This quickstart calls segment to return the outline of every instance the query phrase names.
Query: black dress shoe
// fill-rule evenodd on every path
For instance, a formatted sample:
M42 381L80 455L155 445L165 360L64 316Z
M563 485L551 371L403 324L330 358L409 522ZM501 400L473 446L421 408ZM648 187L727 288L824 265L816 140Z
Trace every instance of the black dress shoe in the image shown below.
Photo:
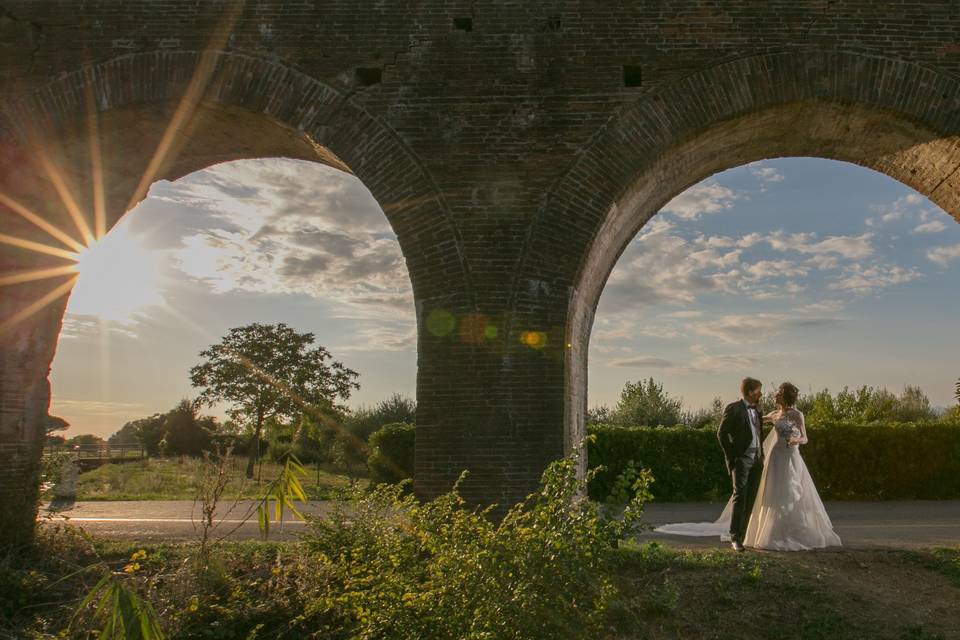
M743 545L740 541L734 540L731 543L731 545L732 549L737 552L744 552L745 550L744 546Z

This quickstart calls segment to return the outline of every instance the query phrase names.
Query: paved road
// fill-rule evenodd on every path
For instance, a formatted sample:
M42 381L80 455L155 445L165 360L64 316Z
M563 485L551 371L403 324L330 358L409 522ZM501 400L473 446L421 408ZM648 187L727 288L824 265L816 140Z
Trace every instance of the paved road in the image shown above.
M908 548L960 545L960 501L912 501L908 502L827 502L826 507L845 546L853 548ZM77 502L64 511L41 510L41 517L66 518L95 535L117 539L148 541L177 541L198 539L198 514L190 501L154 501L126 502ZM646 508L644 521L653 525L675 522L711 521L720 515L723 505L715 503L649 503ZM228 513L229 504L223 506L218 536L236 528L229 537L235 539L257 538L259 534L255 516L245 524L240 523L245 514L254 507L252 502L244 501ZM693 538L648 532L639 536L645 540L660 540L691 547L717 547L721 544L713 538ZM292 539L305 525L285 515L284 531L279 532L275 523L271 532L271 539ZM314 502L303 508L306 512L321 516L332 508L330 502Z
M856 548L910 548L960 545L960 501L897 501L893 502L828 502L824 505L845 547ZM712 521L719 517L724 505L715 503L651 503L646 506L644 521L655 526L673 522L689 522ZM714 538L694 538L648 532L641 535L642 539L668 541L685 546L705 547L716 546L720 543Z

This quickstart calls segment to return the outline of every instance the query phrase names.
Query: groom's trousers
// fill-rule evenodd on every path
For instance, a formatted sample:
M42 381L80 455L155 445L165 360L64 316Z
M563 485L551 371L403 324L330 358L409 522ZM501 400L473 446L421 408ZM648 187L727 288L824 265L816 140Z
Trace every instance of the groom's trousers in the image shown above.
M755 501L762 471L762 463L757 449L750 448L743 455L735 460L731 472L733 491L733 506L730 527L730 535L732 540L743 542L746 532L752 507Z

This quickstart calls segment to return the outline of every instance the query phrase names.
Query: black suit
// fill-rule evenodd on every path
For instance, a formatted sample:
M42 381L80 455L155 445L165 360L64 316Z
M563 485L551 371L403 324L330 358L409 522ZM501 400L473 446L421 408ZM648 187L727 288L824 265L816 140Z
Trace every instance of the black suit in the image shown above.
M751 448L755 430L751 423L746 402L742 400L726 405L717 434L731 478L733 487L733 510L730 528L731 539L742 542L745 535L750 513L755 501L763 466L762 433L762 419L757 410L755 415L757 423L756 436L758 445L756 450Z

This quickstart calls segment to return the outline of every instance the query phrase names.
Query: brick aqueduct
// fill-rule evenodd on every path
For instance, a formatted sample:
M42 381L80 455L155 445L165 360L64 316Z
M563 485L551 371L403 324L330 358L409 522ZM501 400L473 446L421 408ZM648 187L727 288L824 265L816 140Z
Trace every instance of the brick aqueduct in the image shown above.
M780 156L817 156L859 163L906 183L957 217L960 207L960 15L955 2L847 0L631 0L458 0L444 3L355 0L0 0L0 416L0 544L26 541L32 536L43 418L50 399L48 377L72 275L64 273L86 220L94 235L108 229L160 179L174 179L215 163L240 158L285 156L325 163L357 175L375 196L398 236L415 293L418 332L416 491L426 498L448 489L463 468L472 471L463 493L474 502L512 503L533 488L543 468L582 436L586 403L586 358L593 313L608 274L628 241L669 198L714 172L755 160Z

